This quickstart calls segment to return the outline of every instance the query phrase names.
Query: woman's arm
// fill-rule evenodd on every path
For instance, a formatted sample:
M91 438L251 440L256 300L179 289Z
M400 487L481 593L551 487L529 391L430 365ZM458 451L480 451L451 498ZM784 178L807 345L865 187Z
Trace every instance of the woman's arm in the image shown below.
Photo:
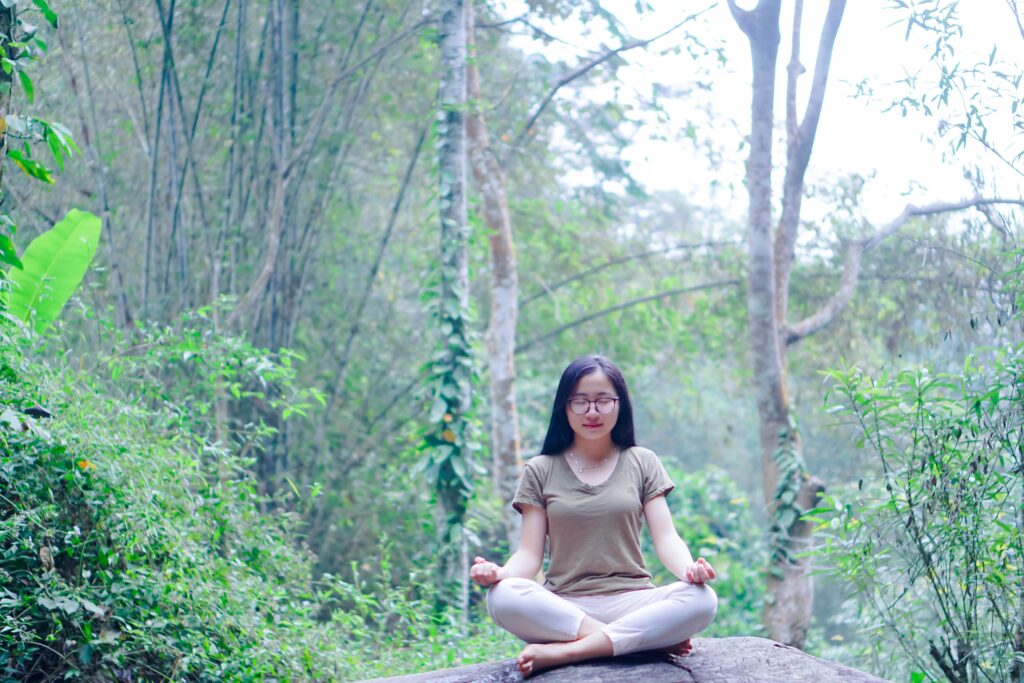
M511 576L532 579L540 570L543 559L545 538L547 529L546 511L541 508L524 504L519 547L502 567L481 557L476 557L469 576L481 586L489 586Z
M686 544L678 535L664 495L659 495L649 500L644 506L644 513L658 557L666 568L679 579L696 583L703 583L715 577L714 569L701 557L695 562Z

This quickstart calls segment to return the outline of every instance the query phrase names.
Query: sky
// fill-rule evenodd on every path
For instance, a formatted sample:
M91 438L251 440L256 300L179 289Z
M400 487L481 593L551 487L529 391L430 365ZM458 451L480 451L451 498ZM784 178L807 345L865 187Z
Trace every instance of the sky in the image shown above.
M888 0L849 0L833 53L829 84L808 175L810 181L827 181L855 174L866 177L860 210L875 226L893 219L905 205L956 200L974 195L963 169L981 162L1003 195L1022 196L1021 175L979 150L952 154L945 142L936 142L940 119L883 109L907 89L897 83L909 75L935 76L928 64L933 37L917 29L907 39L905 16L890 9ZM749 131L750 81L749 44L733 20L725 3L648 0L654 11L637 14L633 0L607 0L603 4L628 26L630 35L640 38L654 36L693 12L712 7L687 28L708 45L720 46L727 62L721 66L711 57L696 62L685 54L674 54L669 48L685 44L682 29L661 39L649 49L623 53L628 64L619 71L620 85L605 85L589 90L595 98L609 95L614 87L633 89L643 97L657 81L677 97L660 97L669 121L643 126L625 153L635 176L652 190L679 190L694 201L744 209L742 182L746 150L735 144ZM956 60L965 66L988 60L995 44L998 60L1007 60L1007 71L1024 72L1024 42L1005 0L960 1L960 19L965 33L957 42ZM571 21L545 27L567 43L545 45L525 38L519 39L518 46L575 64L602 44L617 45L619 41L598 31L596 21L587 26ZM827 0L806 0L802 36L802 60L808 72L799 81L800 96L805 98L809 89L820 28ZM776 116L784 114L785 64L788 60L791 2L783 0L783 42L780 46ZM990 124L991 140L1009 141L1012 123L1008 112ZM828 211L826 203L807 202L805 217ZM716 163L710 165L702 143L717 143ZM690 91L695 77L710 85L710 90L694 94ZM525 11L525 4L509 0L507 17ZM697 144L679 133L692 123ZM777 182L781 182L782 153L776 153ZM854 97L860 83L874 95Z

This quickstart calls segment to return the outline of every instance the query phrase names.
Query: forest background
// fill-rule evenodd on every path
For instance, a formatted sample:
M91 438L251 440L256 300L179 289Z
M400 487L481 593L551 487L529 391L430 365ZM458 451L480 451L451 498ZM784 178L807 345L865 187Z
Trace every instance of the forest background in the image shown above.
M561 368L583 352L610 355L630 379L640 441L660 454L678 486L669 501L684 539L719 570L720 614L707 635L766 635L894 680L1002 681L1024 676L1021 282L1021 13L1015 0L857 3L675 3L245 0L2 1L0 103L4 117L0 427L0 667L9 680L141 680L360 679L512 656L518 643L491 624L466 571L466 555L507 556L517 531L507 505L522 459L537 453ZM48 259L51 275L75 260L93 264L63 312L48 275L24 284L43 257L25 247L48 231L74 208L101 218L97 244L69 240ZM892 69L847 75L858 62ZM669 578L651 555L656 581Z

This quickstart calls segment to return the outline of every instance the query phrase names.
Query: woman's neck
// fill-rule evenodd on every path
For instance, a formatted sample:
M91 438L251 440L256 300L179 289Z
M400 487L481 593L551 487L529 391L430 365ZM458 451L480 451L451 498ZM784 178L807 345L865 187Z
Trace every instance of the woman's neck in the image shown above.
M615 453L618 449L609 436L608 438L599 440L585 440L576 438L570 448L570 450L575 457L581 460L589 462L598 462L609 457Z

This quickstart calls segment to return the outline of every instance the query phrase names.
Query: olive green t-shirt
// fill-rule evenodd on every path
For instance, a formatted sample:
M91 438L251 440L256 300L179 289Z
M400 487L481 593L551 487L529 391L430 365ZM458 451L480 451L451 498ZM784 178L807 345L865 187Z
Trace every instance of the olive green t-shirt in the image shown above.
M643 521L643 505L656 496L671 491L674 486L656 454L646 448L632 447L622 452L610 477L600 485L591 485L580 481L562 456L539 455L526 461L512 505L520 514L524 504L546 509L549 546L549 561L544 586L556 594L571 596L606 595L653 587L641 553L640 538Z

